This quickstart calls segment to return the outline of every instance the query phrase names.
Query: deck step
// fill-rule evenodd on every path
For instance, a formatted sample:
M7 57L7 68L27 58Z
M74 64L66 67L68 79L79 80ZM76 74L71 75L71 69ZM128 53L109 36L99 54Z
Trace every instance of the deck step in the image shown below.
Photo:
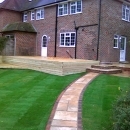
M92 72L106 74L115 74L122 73L122 70L120 69L106 69L102 68L104 69L96 68L87 68L86 71L88 72Z
M111 65L92 65L91 68L104 69L117 69L117 66Z

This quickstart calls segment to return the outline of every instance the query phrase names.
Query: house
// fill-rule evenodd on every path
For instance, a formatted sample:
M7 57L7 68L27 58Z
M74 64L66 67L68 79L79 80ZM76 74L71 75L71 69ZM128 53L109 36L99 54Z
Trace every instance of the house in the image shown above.
M79 59L95 60L99 60L103 62L111 62L126 61L130 61L130 1L128 0L5 0L0 6L0 28L1 36L5 36L9 38L8 43L4 52L6 56L7 55L32 55L50 57L63 57Z

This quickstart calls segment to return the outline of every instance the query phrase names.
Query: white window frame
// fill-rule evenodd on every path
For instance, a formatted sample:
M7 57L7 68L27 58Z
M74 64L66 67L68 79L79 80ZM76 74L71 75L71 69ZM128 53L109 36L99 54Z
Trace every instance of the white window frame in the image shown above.
M74 32L63 32L65 33L60 33L60 47L75 47L75 45L76 33ZM69 40L68 45L66 45L67 38L69 38ZM72 39L72 34L74 34L74 39ZM62 35L64 35L64 38L62 40ZM73 40L73 44L72 46L72 42Z
M70 14L73 14L82 13L82 0L78 0L70 2ZM78 11L78 2L81 2L81 11ZM75 12L73 13L71 9L74 5L75 7ZM73 3L73 4L72 5L72 3Z
M23 17L23 22L27 22L27 16L28 18L27 12L24 12Z
M122 7L122 20L130 22L130 7L128 7L128 6L123 4Z
M118 48L119 44L119 36L118 35L114 35L114 43L116 39L117 42L115 47L114 44L116 43L113 44L113 48Z
M41 8L36 10L36 20L44 19L44 8ZM38 17L38 14L39 14L39 17ZM43 14L42 14L43 13ZM43 16L42 16L43 15Z
M31 13L31 20L35 20L35 10L32 10Z
M63 16L68 15L68 3L60 3L58 6L58 16ZM67 12L65 12L65 5L67 5ZM62 9L63 14L60 14L60 9ZM60 8L60 6L61 6L61 7Z

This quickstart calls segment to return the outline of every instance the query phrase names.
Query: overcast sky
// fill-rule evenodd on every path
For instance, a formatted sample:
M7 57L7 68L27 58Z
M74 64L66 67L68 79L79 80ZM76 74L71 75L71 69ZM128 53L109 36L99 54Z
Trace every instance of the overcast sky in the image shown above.
M0 0L0 3L4 1L5 0Z

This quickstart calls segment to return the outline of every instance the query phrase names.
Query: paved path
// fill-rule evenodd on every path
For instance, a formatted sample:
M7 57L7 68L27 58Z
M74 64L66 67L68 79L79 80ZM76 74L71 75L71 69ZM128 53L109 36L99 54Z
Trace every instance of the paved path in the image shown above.
M52 113L48 124L46 130L80 130L82 129L81 118L81 103L83 91L86 87L88 83L98 75L98 73L89 73L87 74L76 81L72 84L64 91L60 97L60 99L58 100Z

